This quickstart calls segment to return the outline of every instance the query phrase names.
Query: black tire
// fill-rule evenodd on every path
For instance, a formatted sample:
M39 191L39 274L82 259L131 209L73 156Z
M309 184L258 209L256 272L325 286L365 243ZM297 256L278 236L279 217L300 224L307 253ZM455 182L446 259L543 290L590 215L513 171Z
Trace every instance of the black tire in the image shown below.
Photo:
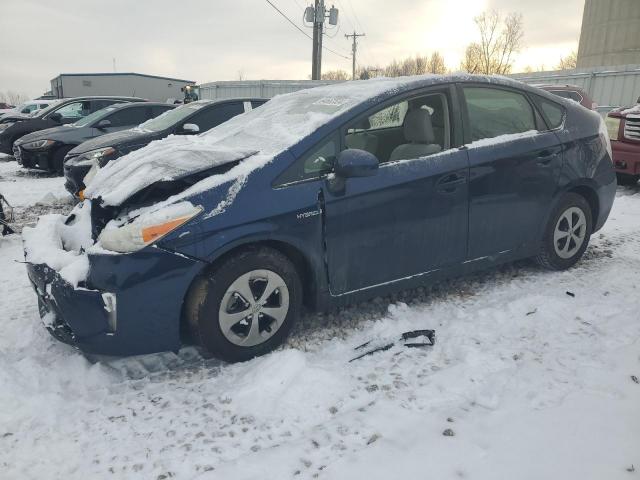
M61 176L64 175L64 159L67 154L70 150L74 148L73 146L63 146L58 149L54 154L52 160L52 165L51 165L53 172Z
M553 211L544 233L541 250L536 259L539 265L550 270L564 270L570 268L578 262L584 253L588 245L593 226L591 209L585 198L578 194L574 193L567 193L562 198ZM556 244L554 242L554 234L559 221L565 212L573 208L577 208L583 212L586 222L584 239L579 249L568 258L562 258L557 252Z
M617 177L617 181L618 185L625 186L632 186L637 184L637 183L640 179L640 175L634 175L621 173L617 173L616 175Z
M284 255L275 249L264 247L247 249L225 260L199 277L191 287L185 301L185 316L191 333L196 343L215 356L229 362L245 361L273 350L285 340L299 316L302 305L302 285L294 264ZM233 343L223 334L219 319L219 313L224 296L233 283L244 275L255 270L268 270L277 274L284 280L288 294L288 311L279 328L265 342L252 346L241 346Z

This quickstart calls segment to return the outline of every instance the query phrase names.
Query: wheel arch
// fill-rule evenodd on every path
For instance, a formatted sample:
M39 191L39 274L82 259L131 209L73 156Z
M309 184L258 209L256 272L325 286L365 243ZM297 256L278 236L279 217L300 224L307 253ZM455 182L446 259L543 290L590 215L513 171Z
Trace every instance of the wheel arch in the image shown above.
M598 220L600 212L600 201L596 190L592 187L586 184L579 184L568 189L563 193L575 193L581 196L586 200L590 207L592 220L592 224L595 226Z
M309 257L299 248L286 241L273 239L248 241L230 248L210 262L193 278L184 296L180 324L180 330L182 338L188 334L188 323L186 310L194 299L190 298L199 288L203 288L203 279L207 273L215 270L228 259L245 251L266 247L277 251L289 259L293 264L300 277L303 295L303 305L313 308L317 305L319 288L315 269Z

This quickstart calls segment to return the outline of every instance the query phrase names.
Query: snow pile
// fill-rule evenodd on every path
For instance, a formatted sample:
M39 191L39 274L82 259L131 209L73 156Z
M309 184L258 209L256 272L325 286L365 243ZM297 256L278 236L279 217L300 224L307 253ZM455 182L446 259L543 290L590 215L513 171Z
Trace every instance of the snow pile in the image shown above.
M85 251L93 245L91 234L91 206L89 202L83 202L74 208L69 217L58 214L52 214L41 216L35 227L25 227L22 232L26 261L35 264L45 264L58 272L63 279L75 287L82 281L86 279L89 269L89 262Z
M620 113L623 115L640 115L640 104L638 104L628 109L622 110Z
M0 238L0 298L5 299L0 344L0 477L10 479L156 479L187 480L355 479L387 480L399 478L540 480L544 479L617 480L634 479L631 464L638 472L640 435L640 386L631 376L639 377L640 312L640 190L621 187L606 228L595 234L582 262L567 272L546 272L524 262L341 309L333 314L303 316L283 349L242 364L230 365L199 357L175 367L192 350L91 364L72 348L55 341L41 326L35 296L20 261L22 253L18 238ZM405 330L436 328L437 343L428 349L395 347L350 363L356 344L394 337ZM454 436L442 435L449 428Z

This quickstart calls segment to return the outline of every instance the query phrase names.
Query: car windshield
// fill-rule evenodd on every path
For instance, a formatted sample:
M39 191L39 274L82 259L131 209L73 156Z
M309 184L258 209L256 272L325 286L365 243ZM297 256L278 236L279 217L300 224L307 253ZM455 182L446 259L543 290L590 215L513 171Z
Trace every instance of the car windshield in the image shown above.
M98 121L117 108L112 106L111 107L107 107L90 114L84 117L72 124L75 127L83 127L89 125L95 121Z
M157 132L164 130L175 125L199 109L209 104L211 102L193 102L167 111L160 115L143 123L136 128L146 131Z

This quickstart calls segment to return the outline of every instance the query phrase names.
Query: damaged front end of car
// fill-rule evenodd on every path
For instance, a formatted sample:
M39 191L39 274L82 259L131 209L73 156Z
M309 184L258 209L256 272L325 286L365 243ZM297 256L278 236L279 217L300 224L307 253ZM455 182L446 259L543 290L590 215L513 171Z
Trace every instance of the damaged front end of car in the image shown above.
M194 278L207 265L203 261L172 250L162 245L163 237L176 232L187 223L197 223L203 211L202 206L180 197L181 193L206 178L226 172L247 156L243 154L208 168L146 183L142 188L133 190L120 204L108 204L100 194L80 202L68 216L48 215L41 217L34 228L25 228L23 238L28 276L37 295L40 315L47 330L57 339L73 346L88 354L123 356L177 350L180 345L180 322L183 299Z

